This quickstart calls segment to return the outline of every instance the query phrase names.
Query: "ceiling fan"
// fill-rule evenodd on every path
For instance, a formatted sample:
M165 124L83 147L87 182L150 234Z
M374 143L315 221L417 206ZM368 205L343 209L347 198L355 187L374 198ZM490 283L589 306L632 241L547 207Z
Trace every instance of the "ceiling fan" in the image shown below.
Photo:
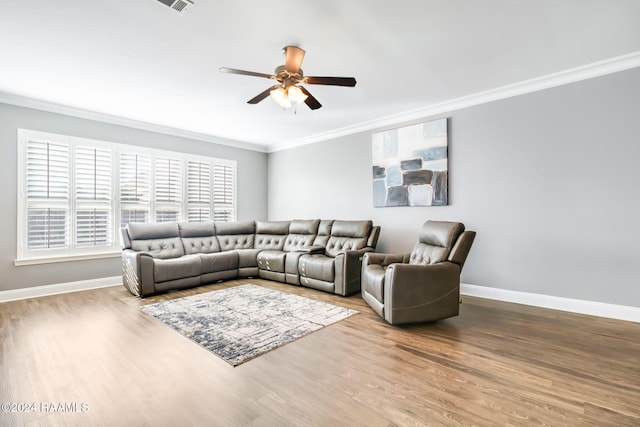
M355 77L328 77L304 76L302 69L300 68L305 54L304 50L296 46L287 46L282 49L286 57L284 65L280 65L275 69L274 74L268 74L223 67L219 69L220 72L260 77L276 80L279 83L267 89L248 101L249 104L256 104L270 95L278 104L284 108L290 108L293 101L300 105L303 101L312 111L323 106L318 100L310 94L308 90L299 84L312 84L355 87L356 83Z

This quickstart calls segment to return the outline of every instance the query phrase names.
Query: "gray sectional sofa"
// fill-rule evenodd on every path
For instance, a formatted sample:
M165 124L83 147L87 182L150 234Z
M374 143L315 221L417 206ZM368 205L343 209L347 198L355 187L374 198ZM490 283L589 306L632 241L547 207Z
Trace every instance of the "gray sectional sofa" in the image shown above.
M369 221L313 220L182 223L131 223L122 229L122 240L123 284L132 294L143 297L161 292L236 278L258 277L321 290L344 296L352 295L360 291L361 260L364 253L374 251L381 229Z

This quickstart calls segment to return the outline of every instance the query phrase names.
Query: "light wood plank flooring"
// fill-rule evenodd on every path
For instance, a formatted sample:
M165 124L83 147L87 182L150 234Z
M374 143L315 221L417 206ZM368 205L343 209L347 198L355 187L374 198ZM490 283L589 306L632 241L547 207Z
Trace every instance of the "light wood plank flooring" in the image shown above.
M139 300L130 296L122 286L0 304L0 403L36 404L36 412L23 413L0 412L0 426L405 426L424 425L531 426L640 426L640 324L465 297L460 316L435 323L392 328L370 310L359 295L345 298L317 291L257 279L233 281ZM359 310L358 314L234 368L214 355L138 310L140 305L246 283L252 283ZM60 403L77 412L54 412Z

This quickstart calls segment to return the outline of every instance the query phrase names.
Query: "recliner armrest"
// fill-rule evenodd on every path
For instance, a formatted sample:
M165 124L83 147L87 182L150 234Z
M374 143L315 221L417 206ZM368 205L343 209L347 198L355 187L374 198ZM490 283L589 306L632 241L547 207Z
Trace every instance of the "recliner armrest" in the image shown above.
M363 265L367 265L374 264L380 265L386 268L389 265L395 263L408 263L410 254L389 254L381 253L369 252L364 254L363 261Z
M434 264L422 265L403 263L393 263L389 265L386 271L385 283L391 287L420 288L415 283L426 283L431 287L435 283L441 283L445 281L449 281L453 279L459 285L460 266L452 262L446 261Z

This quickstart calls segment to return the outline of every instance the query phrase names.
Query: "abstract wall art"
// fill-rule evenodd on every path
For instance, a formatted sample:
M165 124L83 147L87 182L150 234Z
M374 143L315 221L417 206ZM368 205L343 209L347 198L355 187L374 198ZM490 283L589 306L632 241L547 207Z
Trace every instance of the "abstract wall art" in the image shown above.
M373 207L418 206L441 206L448 205L448 145L447 118L376 133L372 137Z

